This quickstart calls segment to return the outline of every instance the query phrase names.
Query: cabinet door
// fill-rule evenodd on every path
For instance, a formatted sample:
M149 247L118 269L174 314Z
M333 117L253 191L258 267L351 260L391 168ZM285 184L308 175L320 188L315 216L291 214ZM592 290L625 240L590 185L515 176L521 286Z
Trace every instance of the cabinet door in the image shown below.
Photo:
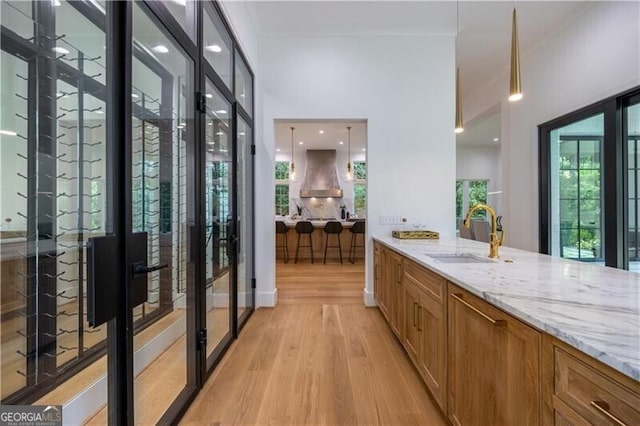
M397 336L401 338L401 333L404 307L402 304L402 281L403 277L402 258L399 254L389 251L388 261L390 274L389 279L389 302L388 307L389 311L390 323L392 329Z
M379 267L380 280L378 301L379 307L381 311L388 321L390 320L389 309L389 279L390 273L388 269L389 267L387 259L388 255L388 250L384 249L381 249L379 254L380 268Z
M448 312L449 316L448 346L449 350L449 392L448 415L452 423L458 425L538 425L540 421L540 333L459 288L449 284Z
M374 242L374 296L379 306L380 303L380 297L381 275L381 271L382 267L380 261L381 263L381 249L379 243Z
M413 281L411 277L405 276L405 281L403 285L404 289L404 325L402 335L402 341L407 352L417 366L420 354L419 353L421 345L421 333L418 326L418 320L421 295L422 292L419 288Z
M437 402L443 410L445 410L446 390L446 324L445 305L441 300L435 299L429 292L422 292L418 312L418 328L421 335L418 363L418 369Z

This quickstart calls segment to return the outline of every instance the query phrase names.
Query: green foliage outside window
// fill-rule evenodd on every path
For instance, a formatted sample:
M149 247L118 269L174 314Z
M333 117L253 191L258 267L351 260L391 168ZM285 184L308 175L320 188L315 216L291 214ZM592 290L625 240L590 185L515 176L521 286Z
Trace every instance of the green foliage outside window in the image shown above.
M353 164L354 174L354 178L357 180L365 180L367 179L366 170L366 162L354 162Z
M469 207L473 207L477 204L486 204L487 200L487 180L480 180L476 181L469 181ZM472 218L477 219L486 220L486 210L477 210L472 216Z
M600 140L567 140L560 141L559 158L559 204L562 257L585 258L602 257L597 253L601 244L600 230L601 224L601 201Z
M359 209L366 209L366 188L367 188L366 184L361 184L357 183L353 185L354 193L354 208L356 212Z
M462 219L463 211L462 213L463 203L463 182L459 180L457 181L456 182L456 219L457 217L456 223L458 227L458 222Z
M275 214L284 216L289 214L289 185L277 184L275 190Z
M289 179L289 163L280 161L275 163L275 179L278 180L285 180Z

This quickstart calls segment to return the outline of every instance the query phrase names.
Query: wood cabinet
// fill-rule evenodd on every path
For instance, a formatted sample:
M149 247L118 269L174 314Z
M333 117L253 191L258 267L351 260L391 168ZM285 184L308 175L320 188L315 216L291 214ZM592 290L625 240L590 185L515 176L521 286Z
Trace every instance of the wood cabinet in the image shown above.
M555 338L547 337L543 350L544 399L549 410L546 414L546 419L553 419L556 425L566 424L619 425L640 425L640 383L636 382L594 359L578 351Z
M541 333L456 286L448 283L448 418L455 425L540 425L541 384L540 379L540 361Z
M401 330L403 327L404 312L403 314L404 306L402 300L403 293L402 289L403 275L403 259L401 255L389 249L386 258L386 270L388 273L386 280L387 286L385 292L387 296L387 306L389 313L389 319L392 330L401 339Z
M408 353L439 406L446 413L446 354L447 348L446 331L446 280L412 261L404 260L404 322L403 343Z

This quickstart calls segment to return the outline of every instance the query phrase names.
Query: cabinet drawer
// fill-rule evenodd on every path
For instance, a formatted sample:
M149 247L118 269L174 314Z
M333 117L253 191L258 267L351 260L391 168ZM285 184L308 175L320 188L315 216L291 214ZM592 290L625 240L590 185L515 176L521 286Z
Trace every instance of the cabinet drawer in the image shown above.
M427 294L441 303L444 297L446 280L442 277L434 273L414 262L409 260L405 260L405 266L404 270L405 274L410 275L413 280L419 283L423 288Z
M554 355L555 363L555 381L554 392L557 397L577 413L593 424L612 425L640 425L640 396L634 393L556 346Z

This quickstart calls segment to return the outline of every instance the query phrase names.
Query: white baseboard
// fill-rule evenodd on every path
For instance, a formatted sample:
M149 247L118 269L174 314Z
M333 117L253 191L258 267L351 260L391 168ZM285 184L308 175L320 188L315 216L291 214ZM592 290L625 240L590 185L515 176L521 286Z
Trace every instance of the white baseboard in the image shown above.
M365 306L370 307L375 307L377 306L377 302L375 299L374 293L370 291L369 291L365 288L363 291L364 302Z
M277 303L277 287L273 291L267 292L256 292L256 308L263 307L275 307Z
M83 424L98 412L101 408L107 404L107 376L103 375L99 379L68 401L63 406L63 421L65 425L76 425ZM138 375L185 333L186 329L186 317L183 315L139 349L134 353L134 377Z

